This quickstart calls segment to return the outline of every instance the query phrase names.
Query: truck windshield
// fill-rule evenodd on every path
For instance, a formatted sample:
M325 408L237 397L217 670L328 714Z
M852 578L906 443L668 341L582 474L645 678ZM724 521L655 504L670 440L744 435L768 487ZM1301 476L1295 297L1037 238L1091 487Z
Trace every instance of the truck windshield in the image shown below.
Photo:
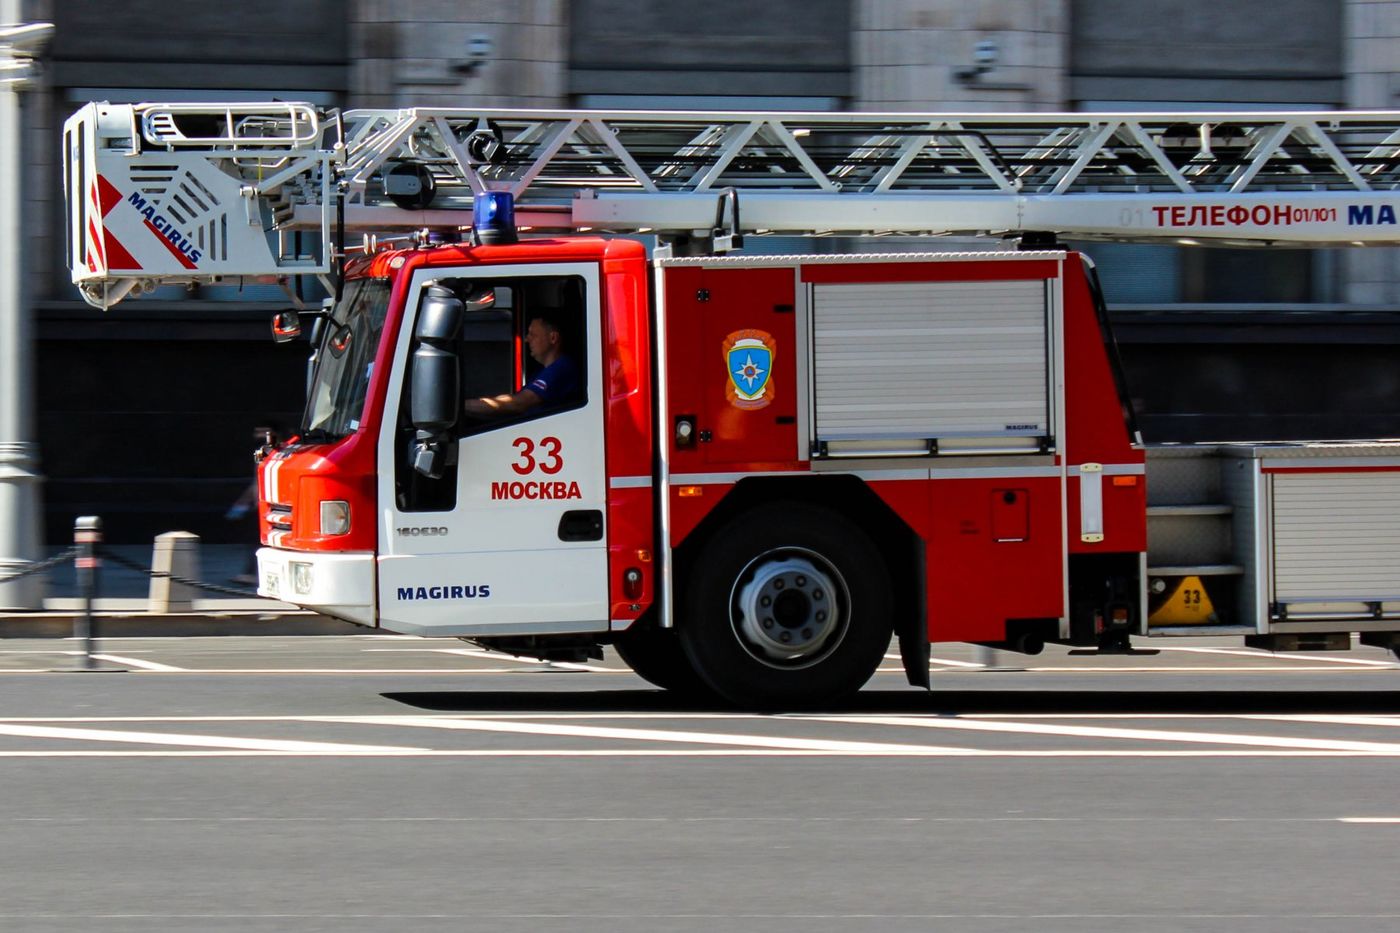
M387 279L358 279L345 284L340 302L336 305L324 326L320 344L316 351L314 372L301 432L308 440L340 438L354 432L360 426L375 355L386 317L391 285Z

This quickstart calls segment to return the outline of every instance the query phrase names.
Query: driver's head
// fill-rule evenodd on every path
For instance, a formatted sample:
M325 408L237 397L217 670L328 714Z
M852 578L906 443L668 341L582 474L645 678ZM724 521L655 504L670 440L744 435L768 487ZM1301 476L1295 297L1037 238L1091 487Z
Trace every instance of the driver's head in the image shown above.
M536 316L529 322L525 337L530 354L536 361L547 365L562 351L562 334L556 323L543 316Z

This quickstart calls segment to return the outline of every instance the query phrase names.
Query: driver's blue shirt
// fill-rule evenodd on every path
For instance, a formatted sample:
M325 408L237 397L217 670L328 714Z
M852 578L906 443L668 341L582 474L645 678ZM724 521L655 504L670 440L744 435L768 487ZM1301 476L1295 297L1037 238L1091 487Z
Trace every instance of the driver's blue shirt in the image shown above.
M569 355L561 355L552 363L539 372L525 387L538 395L544 403L555 403L568 400L575 396L579 387L579 373L577 367Z

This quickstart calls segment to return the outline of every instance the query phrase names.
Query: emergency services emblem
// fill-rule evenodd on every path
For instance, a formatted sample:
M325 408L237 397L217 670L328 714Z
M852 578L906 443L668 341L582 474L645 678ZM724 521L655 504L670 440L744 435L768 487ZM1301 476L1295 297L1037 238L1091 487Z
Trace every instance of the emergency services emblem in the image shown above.
M761 330L746 329L732 332L724 339L723 348L729 379L726 385L726 398L735 407L747 410L761 409L772 403L774 392L771 375L775 352L775 343L771 335Z

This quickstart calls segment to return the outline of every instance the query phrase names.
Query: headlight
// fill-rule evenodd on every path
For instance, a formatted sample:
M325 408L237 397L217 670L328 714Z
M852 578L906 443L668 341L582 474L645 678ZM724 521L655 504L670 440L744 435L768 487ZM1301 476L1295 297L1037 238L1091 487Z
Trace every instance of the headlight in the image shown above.
M313 565L307 562L291 561L289 565L293 590L299 595L310 595L313 585Z
M325 535L344 535L350 530L350 507L348 501L338 500L323 500L320 504L320 534Z

